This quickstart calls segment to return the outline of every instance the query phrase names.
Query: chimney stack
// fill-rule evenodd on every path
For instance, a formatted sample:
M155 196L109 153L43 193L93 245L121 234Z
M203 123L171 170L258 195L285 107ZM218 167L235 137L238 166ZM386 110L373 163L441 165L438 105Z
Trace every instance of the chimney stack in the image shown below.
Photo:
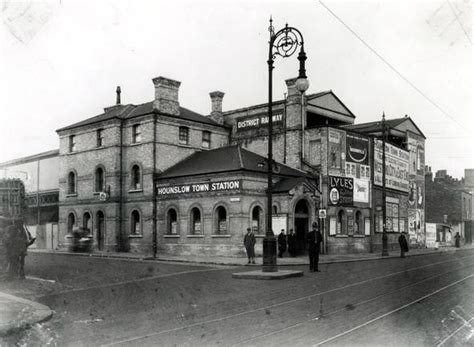
M296 84L296 80L299 78L290 78L292 79L288 79L285 81L288 89L287 96L289 98L294 98L295 96L298 97L298 100L301 100L301 94L299 90L297 89Z
M158 111L164 113L174 115L180 115L178 93L181 82L170 79L161 76L155 78L152 80L154 84L155 88L155 99L153 103L153 108Z
M215 91L210 93L211 101L211 109L210 118L219 124L223 124L224 122L222 108L222 103L225 92Z
M116 91L116 105L121 105L121 90L120 86L117 86Z

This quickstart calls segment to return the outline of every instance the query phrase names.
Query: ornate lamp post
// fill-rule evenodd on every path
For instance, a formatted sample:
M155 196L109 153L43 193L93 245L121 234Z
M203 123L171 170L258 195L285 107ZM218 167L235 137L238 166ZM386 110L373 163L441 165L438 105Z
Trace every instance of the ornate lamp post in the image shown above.
M388 256L388 242L386 228L386 152L385 148L386 138L386 128L385 115L383 112L382 121L382 179L382 211L383 223L382 246L382 256Z
M272 18L270 18L270 23L269 30L270 34L268 64L269 79L268 84L268 137L267 186L267 228L265 236L263 240L263 272L274 272L278 271L277 266L276 246L277 242L272 229L272 191L273 149L272 145L273 133L272 104L272 75L274 59L278 55L284 58L292 56L296 51L300 47L298 56L299 64L299 75L295 85L302 94L308 89L309 85L306 74L305 67L306 54L304 50L304 44L303 37L300 31L293 27L289 27L288 24L282 29L275 33L272 23Z

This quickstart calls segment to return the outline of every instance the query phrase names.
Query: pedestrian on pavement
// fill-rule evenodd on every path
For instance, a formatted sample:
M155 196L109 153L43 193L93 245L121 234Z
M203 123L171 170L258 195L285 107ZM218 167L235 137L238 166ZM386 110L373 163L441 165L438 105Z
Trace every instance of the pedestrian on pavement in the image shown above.
M312 230L307 234L306 242L308 243L309 263L311 272L319 272L318 266L319 260L320 247L322 240L322 235L316 222L313 222L312 226Z
M455 238L455 246L456 248L460 248L460 237L459 232L457 232L454 238Z
M399 237L398 240L400 247L400 252L401 250L400 256L401 258L405 258L405 252L408 252L409 250L407 241L405 236L403 232L402 232Z
M291 257L295 257L296 255L296 236L293 229L290 229L287 239L288 247L288 251Z
M256 242L254 234L252 232L251 228L247 228L247 233L244 238L244 245L247 253L248 259L248 264L255 264L255 259L254 261L255 256L255 252L254 247Z
M278 256L281 258L285 252L287 248L287 239L284 228L283 230L282 228L281 231L278 237L278 246L279 252Z

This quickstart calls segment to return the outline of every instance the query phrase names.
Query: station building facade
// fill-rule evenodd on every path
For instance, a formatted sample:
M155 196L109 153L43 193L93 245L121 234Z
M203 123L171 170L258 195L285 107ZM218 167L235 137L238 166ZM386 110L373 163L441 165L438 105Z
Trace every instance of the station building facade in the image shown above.
M253 228L258 238L265 234L268 133L267 103L223 112L222 107L224 92L211 92L211 114L204 116L180 106L178 94L180 82L160 77L153 79L155 98L152 102L140 105L122 105L117 93L117 104L105 109L105 113L57 130L60 139L59 200L60 230L67 246L73 228L81 226L90 228L96 250L116 250L148 253L153 252L187 255L197 254L235 256L243 252L242 241L247 227ZM306 234L313 222L318 221L324 233L324 250L328 253L371 252L381 247L381 161L380 123L375 122L354 126L355 116L332 91L303 95L297 91L294 78L286 81L288 89L286 98L273 103L274 138L273 231L294 229L302 248ZM400 231L409 231L409 206L410 180L418 178L409 174L411 151L407 145L411 135L424 144L424 137L410 118L393 121L386 150L393 154L387 167L387 206L390 210L389 244L392 248L399 247L396 240ZM257 252L261 252L261 243L257 243Z

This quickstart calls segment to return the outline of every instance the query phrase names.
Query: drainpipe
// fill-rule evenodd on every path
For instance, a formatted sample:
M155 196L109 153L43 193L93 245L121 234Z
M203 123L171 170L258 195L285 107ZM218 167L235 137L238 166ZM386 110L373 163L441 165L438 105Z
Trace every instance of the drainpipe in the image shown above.
M371 173L370 174L371 189L369 190L370 212L370 218L373 222L371 226L370 234L369 248L369 252L374 253L373 246L375 234L376 224L378 222L375 217L376 217L375 208L376 210L376 205L374 199L375 195L374 184L374 169L375 165L374 164L375 160L374 141L374 137L370 135L370 140L369 142L371 147L370 150L370 155L372 160L369 159Z
M284 93L284 101L285 99L284 106L284 148L283 159L283 163L286 164L287 150L287 100L286 102L287 95L288 94Z
M157 123L157 115L155 112L153 115L153 162L152 187L153 191L152 198L152 206L153 209L152 214L153 248L153 258L156 258L157 254L157 197L157 193L155 184L156 168L156 145L157 137L156 139Z
M124 147L123 140L123 123L124 121L121 117L120 122L120 139L119 162L119 204L118 223L119 221L118 235L117 239L118 243L117 247L119 251L125 250L122 244L123 242L123 220L122 216L123 202L123 145Z

